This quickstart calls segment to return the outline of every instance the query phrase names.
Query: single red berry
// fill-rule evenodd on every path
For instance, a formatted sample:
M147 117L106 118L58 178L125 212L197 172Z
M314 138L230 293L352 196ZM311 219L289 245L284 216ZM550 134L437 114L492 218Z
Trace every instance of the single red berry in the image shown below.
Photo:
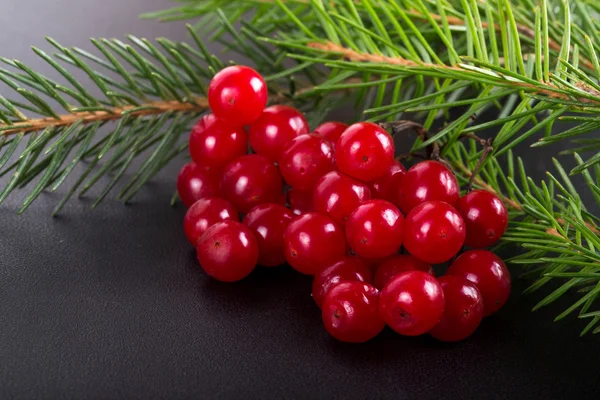
M223 69L214 76L210 83L208 90L208 99L209 105L216 117L229 123L236 126L242 126L250 124L260 117L266 105L268 97L267 86L263 78L258 72L251 68L246 66L230 66Z
M346 243L343 231L332 219L322 214L311 212L297 217L291 221L284 233L284 252L287 262L295 269L302 273L306 274L313 275L335 262L345 255L346 249Z
M350 176L363 181L372 181L384 175L389 168L394 158L394 144L391 136L383 129L374 123L366 122L359 122L347 128L338 140L335 148L337 165L340 171Z
M341 282L350 281L355 281L367 283L372 283L372 274L368 266L362 261L355 257L350 257L346 256L332 265L320 271L314 278L312 288L312 294L313 298L319 307L321 307L325 296L330 290Z
M221 183L221 190L223 197L230 201L240 212L245 213L249 211L255 206L262 203L271 202L277 203L280 200L282 191L282 181L276 166L271 161L264 157L256 154L242 156L231 162L225 169Z
M508 214L503 202L496 195L484 190L474 190L459 199L457 209L465 221L466 231L465 245L475 248L481 248L490 246L497 242L504 233L507 227L508 221Z
M195 246L198 240L208 228L218 222L225 220L230 220L239 221L239 217L237 212L231 203L221 198L210 198L198 200L188 209L184 218L184 231L189 241Z
M356 208L355 210L349 217L346 224L346 237L351 248L359 256L372 258L385 257L395 254L399 251L402 244L404 218L401 212L392 204L383 200L371 200L365 202Z
M384 175L371 182L370 185L373 198L382 199L395 203L395 190L400 185L402 177L406 174L406 170L399 160L394 160Z
M183 165L177 177L177 190L180 198L185 206L189 207L199 199L218 196L220 192L220 173L207 171L197 166L194 162Z
M444 310L444 293L436 278L429 274L421 271L408 271L398 275L385 286L380 295L379 309L382 317L391 329L402 335L415 336L423 334L429 331L439 322Z
M206 273L216 279L225 282L233 282L243 279L251 273L256 266L259 252L256 240L249 228L237 221L227 220L212 225L202 236L198 241L196 247L198 260L201 266Z
M284 179L290 186L296 189L306 190L312 189L319 178L335 168L335 160L333 146L325 139L313 134L305 134L295 138L287 145L282 154L279 164L279 168Z
M199 165L212 168L221 169L234 159L247 153L247 135L243 127L234 127L218 119L212 114L207 114L201 118L191 131L189 142L189 149L192 159Z
M259 251L259 256L258 263L263 266L270 267L285 264L283 235L290 221L294 218L294 214L288 209L281 205L272 203L264 203L256 206L244 217L243 223L250 228L257 240Z
M377 336L386 325L378 312L379 292L372 286L363 282L348 281L336 285L325 297L322 309L322 317L325 328L330 335L343 342L358 343L365 342Z
M249 137L250 143L255 152L264 156L275 162L279 161L283 152L284 148L291 140L300 135L309 133L309 126L303 114L298 110L292 107L283 105L274 105L265 109L260 117L249 126Z
M410 254L423 261L433 264L443 263L449 260L457 254L463 246L466 234L463 220L459 213L450 205L441 201L431 201L418 205L406 216L403 240L404 246Z
M342 122L330 121L331 122L326 122L320 125L312 131L317 134L323 137L328 140L335 145L335 144L344 131L347 129L348 125Z
M475 285L471 282L464 278L455 276L444 276L437 279L444 292L445 304L444 312L439 322L429 333L435 338L441 341L450 342L463 340L473 334L481 322L483 315L483 303L481 294Z
M510 273L503 262L498 256L491 252L486 250L472 250L464 253L457 258L448 269L446 275L462 276L475 284L480 291L483 301L483 315L488 316L498 311L506 302L510 294L511 284Z
M418 163L411 167L401 179L400 184L395 189L396 203L404 213L409 213L412 209L418 205L428 201L443 201L455 207L460 195L458 182L454 174L443 164L437 161L429 160Z
M313 200L313 194L312 190L301 190L292 188L287 193L289 205L294 214L299 215L306 213L314 211Z
M425 272L431 275L435 275L431 265L407 254L402 255L398 255L392 256L386 259L377 267L374 279L374 284L378 289L382 290L393 278L401 273L409 271L420 271Z
M371 193L369 187L364 183L348 176L337 171L331 171L319 179L315 185L313 196L313 203L315 211L327 214L339 224L344 226L350 214L362 203L371 199Z

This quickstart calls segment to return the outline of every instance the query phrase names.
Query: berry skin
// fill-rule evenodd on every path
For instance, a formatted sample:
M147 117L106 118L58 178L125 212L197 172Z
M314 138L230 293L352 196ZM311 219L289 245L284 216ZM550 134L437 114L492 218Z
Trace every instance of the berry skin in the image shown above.
M268 97L267 86L262 76L252 68L244 66L230 66L225 68L216 74L211 81L208 90L208 101L211 109L216 117L238 127L250 124L260 117L266 105Z
M406 173L406 170L400 161L394 160L384 175L375 180L370 183L371 190L373 198L382 199L390 202L395 203L395 190L400 184L401 180Z
M474 190L459 199L457 209L465 222L466 230L466 234L465 245L475 248L482 248L490 246L497 242L504 233L507 227L508 221L508 214L503 202L496 195L484 190Z
M335 147L337 166L340 171L352 177L366 182L374 180L384 175L389 168L394 158L394 144L392 138L386 131L375 124L368 122L360 122L349 126L340 137L337 142Z
M326 122L320 125L312 131L317 134L328 140L332 143L335 144L344 131L347 129L348 125L342 122L330 121L331 122Z
M281 265L285 263L285 258L283 252L284 246L283 239L283 235L290 221L294 218L294 214L288 209L281 205L272 203L264 203L256 206L244 217L243 224L249 227L257 241L259 249L259 255L258 264L263 266L270 267Z
M198 200L188 209L184 218L184 231L190 243L194 245L207 229L219 221L230 220L239 221L239 217L237 212L231 203L221 198L209 198Z
M486 250L472 250L464 253L456 259L448 269L446 275L458 276L463 277L474 283L480 291L483 301L483 315L488 316L498 311L506 302L510 294L511 282L510 273L503 262L498 256L491 252Z
M390 328L402 335L415 336L423 334L431 330L441 319L444 309L444 293L436 278L427 273L420 271L410 271L399 274L385 286L380 295L379 310L382 317Z
M239 222L229 220L216 223L207 230L198 241L196 246L198 261L206 273L217 280L225 282L233 282L241 280L250 274L256 266L259 253L257 242L249 228Z
M294 214L299 215L309 212L314 211L313 202L313 194L312 190L306 190L290 189L287 193L288 201L290 208Z
M264 157L256 154L242 156L233 161L225 168L221 184L221 190L222 196L231 202L239 212L246 213L255 206L262 203L272 202L276 203L280 200L282 191L282 180L276 167L271 161Z
M312 189L319 178L335 168L335 160L333 147L330 142L323 138L313 134L305 134L294 138L286 147L279 162L279 167L281 174L286 182L292 187L296 189L305 190Z
M295 269L304 274L313 275L335 262L345 255L346 249L346 243L343 231L333 220L326 216L318 213L310 212L297 217L291 221L284 233L284 252L287 262Z
M325 328L330 335L343 342L358 343L365 342L375 337L383 330L385 323L378 313L379 293L374 287L366 283L349 281L338 284L325 296L322 309L322 317Z
M402 244L404 218L401 212L392 204L383 200L370 200L357 207L347 220L346 229L346 236L348 243L352 249L358 256L372 258L386 257L395 254L399 251Z
M409 271L420 271L425 272L433 276L434 272L431 265L416 258L410 255L404 254L402 255L396 255L386 259L377 267L374 279L374 283L375 287L381 290L386 286L388 282L401 273Z
M355 281L367 283L372 283L372 274L368 266L362 261L355 257L344 257L332 265L320 271L314 278L312 288L312 297L320 308L326 295L335 286L342 282L349 281Z
M429 333L435 338L441 341L448 342L460 341L472 335L479 325L483 316L483 303L481 295L476 286L471 282L464 278L453 276L444 276L437 279L444 292L445 304L444 312L439 322Z
M275 105L265 109L260 117L249 126L249 136L250 144L256 153L265 156L274 162L278 162L285 147L291 140L300 135L309 133L309 126L303 114L293 107L282 105Z
M410 254L423 261L433 264L438 264L448 261L458 253L464 244L465 236L465 226L461 216L451 205L441 201L430 201L415 207L406 217L404 225L404 233L403 242L406 249Z
M179 172L177 179L177 190L180 198L185 206L189 207L197 201L203 198L218 196L220 192L219 182L220 178L220 174L216 172L210 172L201 168L192 162L184 165Z
M401 180L401 184L396 187L396 203L405 214L409 213L413 208L425 202L437 200L446 202L454 207L459 199L460 191L457 180L453 173L443 164L437 161L428 160L416 164L409 169Z
M315 185L313 196L313 203L315 211L327 214L337 223L344 226L350 214L363 202L371 199L371 192L368 186L364 183L354 179L337 171L331 171L319 179Z
M221 169L234 159L247 153L247 135L243 127L233 127L226 123L218 119L212 114L207 114L201 118L191 131L189 142L189 148L192 159L199 165L211 168Z

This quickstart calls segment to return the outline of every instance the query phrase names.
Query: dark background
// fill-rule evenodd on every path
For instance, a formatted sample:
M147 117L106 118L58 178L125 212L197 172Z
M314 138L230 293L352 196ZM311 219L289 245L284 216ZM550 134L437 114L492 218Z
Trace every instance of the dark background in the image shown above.
M126 207L109 197L96 211L90 211L91 197L72 201L57 219L50 218L51 210L64 192L45 194L21 217L15 215L23 195L18 192L0 207L0 399L194 398L237 399L327 398L456 399L480 398L493 399L597 399L600 386L598 367L600 336L577 337L583 324L574 318L555 324L551 319L571 304L573 297L568 294L556 304L532 314L530 310L541 294L521 296L526 283L516 279L509 303L499 314L485 320L473 337L459 344L443 345L427 337L401 338L388 331L365 345L345 345L328 337L321 325L319 312L310 297L310 280L285 269L258 271L239 284L219 284L201 273L182 231L183 207L170 208L168 204L181 160L172 165L141 192L134 204ZM183 25L137 20L137 14L169 5L167 0L117 0L91 1L63 0L4 0L0 17L0 56L19 59L42 71L47 68L29 49L30 44L49 49L42 38L48 35L65 45L87 47L88 36L124 37L127 32L151 38L165 36L175 40L186 39ZM556 147L526 158L530 173L541 178Z

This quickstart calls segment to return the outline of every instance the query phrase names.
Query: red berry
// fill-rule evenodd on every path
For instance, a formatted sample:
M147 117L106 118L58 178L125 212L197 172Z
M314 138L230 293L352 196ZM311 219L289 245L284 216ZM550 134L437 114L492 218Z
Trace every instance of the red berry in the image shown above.
M269 202L279 202L282 191L282 181L276 166L271 161L264 157L256 154L242 156L231 162L225 169L221 183L221 190L223 197L230 201L241 213L246 213L259 204Z
M368 181L374 180L384 175L389 168L394 158L394 144L391 136L383 129L377 125L369 122L360 122L349 126L340 137L335 147L337 164L339 170L344 173L359 180Z
M330 121L331 122L326 122L320 125L312 131L314 133L320 135L334 144L335 144L344 131L347 129L348 125L344 123L340 122Z
M272 203L265 203L255 206L244 218L243 223L250 228L257 240L259 251L258 264L269 267L285 264L283 236L284 232L294 215L290 210L281 205Z
M455 176L445 165L437 161L428 160L418 163L410 168L401 180L401 184L396 187L396 203L404 213L408 213L415 207L427 201L443 201L455 207L460 195L459 185Z
M326 216L318 213L310 212L297 217L289 224L284 234L284 252L287 262L295 269L304 274L314 275L327 266L335 262L345 255L346 249L346 243L343 231L333 220Z
M322 309L322 317L325 328L330 335L343 342L358 343L365 342L377 336L383 329L385 324L378 312L379 293L374 287L366 283L349 281L338 284L325 296Z
M240 221L237 212L231 203L221 198L210 198L198 200L188 209L184 218L184 231L189 241L194 245L207 229L216 223L225 220L229 220Z
M374 279L374 285L380 290L384 288L393 278L401 273L409 271L420 271L425 272L431 275L435 275L431 265L416 258L410 255L404 254L402 255L396 255L386 259L377 267Z
M459 199L457 209L461 215L465 222L466 230L466 235L465 244L474 248L481 248L490 246L497 242L504 233L507 227L508 221L508 214L503 202L496 195L484 190L475 190Z
M335 160L333 148L329 141L313 134L305 134L294 138L286 147L283 152L279 163L279 167L282 175L286 182L294 188L303 190L312 189L317 180L322 176L335 168Z
M382 317L393 330L403 335L410 336L415 336L423 334L429 331L439 322L444 310L444 293L436 278L427 273L420 271L409 271L398 275L385 286L380 295L379 309Z
M347 220L346 229L346 237L351 248L358 256L371 258L386 257L398 252L402 244L404 218L401 212L392 204L383 200L370 200L357 207Z
M198 241L196 247L198 260L201 266L207 274L218 280L225 282L232 282L240 280L250 274L255 267L257 262L259 253L257 242L249 228L242 224L236 221L227 220L212 225L202 236Z
M203 198L218 196L220 191L219 186L220 174L216 172L210 172L198 167L194 162L183 165L179 173L177 179L177 190L180 198L185 205L189 207L197 201Z
M386 200L395 203L395 190L400 184L402 177L407 173L400 161L394 160L384 175L371 182L370 185L373 198L376 198Z
M483 302L480 292L474 284L466 279L454 276L444 276L437 279L444 292L445 304L445 309L440 321L429 333L436 339L447 342L460 341L472 335L479 325L483 316Z
M299 215L309 212L314 211L313 202L313 194L312 190L308 190L290 189L287 194L290 207L294 214Z
M415 207L407 216L405 221L403 242L407 251L420 260L433 264L443 263L449 260L457 254L463 246L465 237L465 225L459 213L449 204L439 201L430 201Z
M247 135L243 127L234 127L218 119L212 114L207 114L201 118L191 131L189 142L189 149L192 159L198 164L207 167L221 169L234 159L247 153Z
M251 68L246 66L230 66L223 69L214 76L210 83L208 90L208 97L209 105L216 117L236 126L243 126L251 123L260 117L266 105L268 97L268 93L266 84L263 78L258 72Z
M322 270L314 277L312 288L312 294L313 298L319 307L321 307L325 296L332 288L342 282L349 281L355 281L368 283L372 283L372 274L366 263L355 257L343 257L341 260Z
M510 293L511 283L510 274L504 263L498 256L491 252L486 250L472 250L464 253L455 260L446 272L447 275L460 276L465 278L474 283L480 291L483 301L484 310L483 315L488 316L499 310L507 301Z
M343 226L351 213L362 203L371 198L371 193L369 187L364 183L354 179L337 171L331 171L319 179L315 185L313 196L313 203L315 211L327 214L336 222Z
M285 147L291 140L300 135L309 133L309 129L308 124L303 114L293 107L282 105L275 105L265 109L260 117L249 126L249 133L250 143L255 152L268 158L274 162L278 162Z

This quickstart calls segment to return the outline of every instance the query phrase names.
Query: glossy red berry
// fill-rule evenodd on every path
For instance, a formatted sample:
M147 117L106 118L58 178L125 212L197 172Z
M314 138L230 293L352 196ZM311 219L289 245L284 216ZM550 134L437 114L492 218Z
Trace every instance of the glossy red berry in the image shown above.
M198 241L196 247L198 260L201 266L206 273L216 279L225 282L232 282L240 280L250 274L255 267L257 262L259 253L257 242L249 228L237 221L227 220L212 225L202 236Z
M209 198L198 200L188 209L184 218L184 231L191 244L195 245L204 232L211 226L220 221L229 220L239 221L239 217L237 212L231 203L221 198Z
M407 254L399 255L392 256L384 260L376 269L374 280L374 285L381 291L393 278L401 273L409 271L422 271L431 275L435 274L431 265Z
M464 253L455 260L446 272L447 275L460 276L465 278L474 283L480 291L483 301L483 315L488 316L499 310L506 302L510 294L511 282L510 274L504 263L498 256L491 252L486 250L472 250Z
M315 185L313 196L313 203L315 211L327 214L336 222L343 226L351 213L362 203L371 199L371 193L367 184L350 177L337 171L331 171L319 179Z
M197 164L202 166L220 170L237 157L247 154L248 146L248 140L247 135L243 127L233 127L227 123L218 119L212 114L207 114L201 118L191 131L189 142L189 149L191 157Z
M400 184L402 177L407 173L401 162L397 160L394 160L384 175L371 182L370 185L373 198L381 199L395 203L396 201L395 197L396 189Z
M404 237L403 242L406 249L410 254L423 261L433 264L443 263L449 260L457 254L463 246L465 238L465 226L461 216L452 206L447 203L439 201L430 201L415 207L406 217L404 225Z
M483 316L483 303L481 295L476 286L471 282L464 278L455 276L444 276L437 279L444 292L445 304L444 312L439 322L429 333L435 338L441 341L449 342L460 341L472 335L480 324Z
M313 298L319 307L321 307L325 296L332 288L342 282L349 281L355 281L367 283L372 283L372 274L368 266L362 261L355 257L344 257L332 265L320 271L314 278L312 288L312 294Z
M304 190L312 189L319 178L335 168L335 160L333 148L329 141L319 136L312 134L306 134L297 137L289 142L282 154L279 164L279 168L284 179L292 188Z
M241 156L233 161L225 168L221 184L221 188L222 196L231 202L239 212L246 213L255 206L262 203L273 202L275 203L279 201L282 193L282 181L276 166L271 161L264 157L256 154Z
M459 199L457 209L465 222L466 230L466 234L465 245L475 248L481 248L490 246L497 242L504 233L507 227L508 221L508 214L503 202L496 195L484 190L474 190Z
M267 86L263 78L258 72L251 68L246 66L230 66L223 69L214 76L210 83L208 90L208 97L209 105L216 117L229 123L236 126L242 126L250 124L260 117L266 105L268 97Z
M385 324L378 312L379 293L374 287L366 283L349 281L338 284L325 295L322 310L322 317L325 328L330 335L343 342L358 343L365 342L377 336L383 329Z
M257 240L259 251L259 256L258 263L263 266L270 267L285 264L283 235L294 215L290 210L281 205L272 203L264 203L256 206L244 217L243 223L250 228Z
M359 256L372 258L385 257L395 254L399 251L402 244L404 218L401 212L392 204L383 200L370 200L360 205L356 209L349 217L346 224L346 236L348 243L354 252Z
M340 171L350 176L363 181L372 181L384 175L389 168L394 158L394 144L391 136L383 129L377 125L369 122L359 122L347 128L338 140L335 148L337 165Z
M403 335L410 336L422 335L432 329L441 319L444 309L444 293L436 278L427 273L420 271L409 271L396 276L385 286L380 295L379 309L382 317L393 330Z
M337 141L344 131L347 129L348 125L344 123L340 122L333 121L329 121L322 124L313 130L313 133L317 134L323 137L328 140L335 145Z
M302 273L306 274L313 275L335 262L345 255L346 249L346 243L343 231L332 219L322 214L311 212L297 217L291 221L284 233L284 252L287 262L295 269Z
M188 208L199 199L218 196L220 192L220 173L208 171L199 167L194 162L183 165L179 173L177 179L177 189L179 197Z
M290 208L294 214L299 215L309 212L314 211L313 200L313 190L308 190L290 189L287 193L288 201Z
M414 207L427 201L443 201L455 207L460 195L459 185L455 176L445 165L437 161L429 160L416 164L409 169L401 180L401 184L396 187L396 203L404 213L409 213Z

